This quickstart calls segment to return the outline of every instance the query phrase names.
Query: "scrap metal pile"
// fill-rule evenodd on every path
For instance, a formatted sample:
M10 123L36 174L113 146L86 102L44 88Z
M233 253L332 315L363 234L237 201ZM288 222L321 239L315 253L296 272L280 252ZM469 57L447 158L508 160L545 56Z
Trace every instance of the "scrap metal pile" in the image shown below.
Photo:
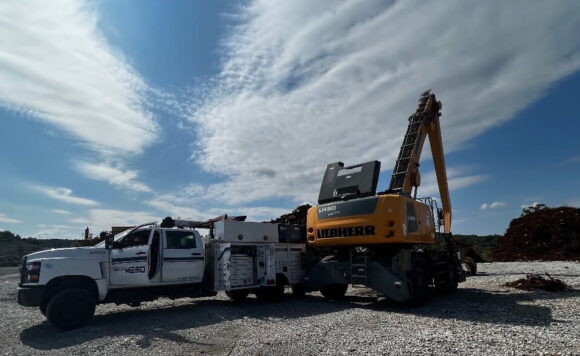
M306 225L307 214L309 207L310 209L312 205L306 204L296 207L291 213L283 215L276 219L271 220L270 223L296 224L301 225Z
M533 211L511 221L504 237L500 238L494 252L494 261L500 261L558 260L562 261L567 260L580 260L580 209L569 207L558 207L556 208L544 208Z
M563 291L569 289L569 288L565 283L558 279L552 277L546 273L547 278L537 274L530 274L526 275L526 278L519 279L513 282L509 282L505 284L506 286L529 291L537 290L552 291Z

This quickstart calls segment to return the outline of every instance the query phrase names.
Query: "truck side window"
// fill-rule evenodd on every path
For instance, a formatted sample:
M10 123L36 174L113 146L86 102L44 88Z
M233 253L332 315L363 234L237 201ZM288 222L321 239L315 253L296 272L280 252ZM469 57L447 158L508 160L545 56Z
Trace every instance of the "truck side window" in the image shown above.
M166 231L167 249L192 249L196 248L195 235L193 232L187 231Z
M125 247L132 247L145 245L149 244L148 243L149 236L151 232L150 228L145 230L140 230L132 233L128 235L122 239L121 244Z

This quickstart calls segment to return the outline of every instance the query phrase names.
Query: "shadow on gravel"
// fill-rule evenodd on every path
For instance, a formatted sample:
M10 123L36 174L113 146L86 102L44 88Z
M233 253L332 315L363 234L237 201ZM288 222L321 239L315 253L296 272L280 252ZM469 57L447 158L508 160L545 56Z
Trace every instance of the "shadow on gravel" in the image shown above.
M253 299L240 303L224 300L199 300L176 306L168 305L150 309L133 309L96 315L92 321L84 328L65 332L59 332L46 322L23 330L20 335L21 342L31 347L42 350L55 350L77 345L100 338L117 337L138 337L136 344L145 349L157 340L164 340L192 345L192 353L199 353L206 349L215 352L220 349L225 350L233 346L233 342L244 333L244 322L255 323L255 319L291 319L331 313L354 308L363 308L385 313L398 313L436 318L464 320L480 323L537 326L546 326L554 321L549 307L533 305L534 300L545 299L556 299L580 297L580 290L555 293L541 292L520 293L502 292L491 293L483 290L461 288L456 293L449 295L433 295L431 299L425 306L413 308L392 302L371 292L359 291L352 292L341 301L330 301L320 296L310 295L303 299L293 300L289 298L282 302L267 304L257 302ZM179 331L220 323L227 321L236 323L226 323L215 338L201 335L198 340L180 335ZM229 347L223 337L226 333L232 344Z
M256 322L252 319L285 319L298 318L340 311L352 307L347 303L331 303L322 298L308 297L301 300L293 300L289 296L286 300L275 303L260 303L253 299L240 303L224 300L199 300L177 306L167 305L152 309L134 309L95 315L91 322L83 328L64 332L59 332L46 321L22 331L19 336L23 344L39 350L55 350L81 344L95 339L113 337L137 337L136 345L145 349L157 340L164 340L192 345L192 354L201 353L205 349L215 354L220 349L228 349L227 338L232 343L243 334L244 322ZM179 331L198 328L203 326L221 323L225 321L238 321L234 323L225 324L214 338L210 336L201 336L197 340L180 335ZM225 339L222 335L229 335Z
M378 301L370 306L374 310L418 315L435 318L452 319L482 323L527 326L547 326L556 321L552 317L551 309L547 306L533 305L534 301L543 299L550 300L580 297L580 291L575 290L562 292L547 292L539 291L523 293L515 293L511 291L503 293L499 292L493 293L476 289L464 288L466 289L458 289L457 293L449 295L433 295L430 301L422 307L412 308L400 306L384 299Z

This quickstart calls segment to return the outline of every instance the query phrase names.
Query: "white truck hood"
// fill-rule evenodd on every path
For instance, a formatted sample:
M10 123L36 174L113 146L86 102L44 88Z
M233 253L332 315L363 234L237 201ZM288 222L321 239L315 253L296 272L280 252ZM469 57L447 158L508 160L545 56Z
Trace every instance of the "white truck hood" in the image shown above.
M106 260L108 259L109 252L106 248L90 247L75 247L73 248L63 248L46 250L33 253L26 255L27 260L28 262L37 260L57 258L73 258Z

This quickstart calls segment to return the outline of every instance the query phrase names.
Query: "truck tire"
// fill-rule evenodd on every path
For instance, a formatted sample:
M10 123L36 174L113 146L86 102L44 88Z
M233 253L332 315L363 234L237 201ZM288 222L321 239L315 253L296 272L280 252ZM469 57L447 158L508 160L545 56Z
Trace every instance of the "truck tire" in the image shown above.
M411 297L407 304L413 306L420 306L425 304L429 296L429 281L427 265L425 258L422 254L415 254L412 256L411 269L409 273L409 279L411 283Z
M63 330L67 330L79 327L87 323L92 317L95 311L96 303L94 296L88 291L84 289L74 288L62 290L52 297L47 306L46 315L49 322L58 329Z
M39 307L40 311L44 317L45 315L46 317L46 311L48 302L44 300L42 300L40 305Z
M260 287L256 293L257 298L261 301L266 302L274 302L282 300L284 297L285 292L285 288L284 284L279 283L274 286L270 287Z
M295 284L291 286L292 290L292 294L294 298L303 298L305 295L305 288L303 284Z
M343 298L348 288L348 284L331 284L331 285L324 287L321 291L321 293L325 298L337 300Z
M227 291L225 292L228 297L234 301L239 302L244 301L247 297L249 293L247 290L230 290L232 291Z

